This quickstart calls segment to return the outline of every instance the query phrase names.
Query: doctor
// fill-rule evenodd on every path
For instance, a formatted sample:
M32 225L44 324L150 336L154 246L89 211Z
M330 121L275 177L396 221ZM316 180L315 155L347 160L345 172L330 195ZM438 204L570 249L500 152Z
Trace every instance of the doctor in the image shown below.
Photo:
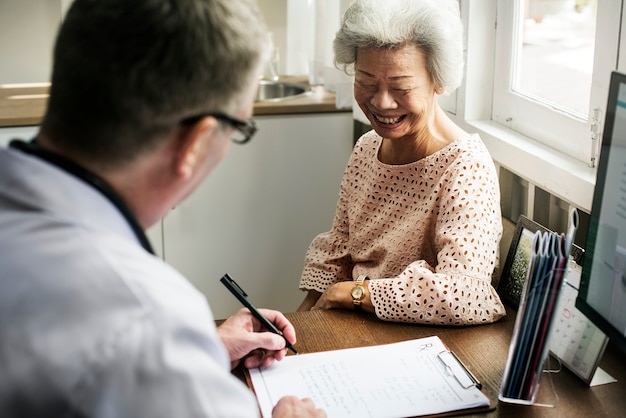
M247 310L240 310L218 329L205 299L185 278L154 255L143 232L189 195L225 155L231 140L244 144L257 130L250 117L259 75L268 53L268 34L253 0L75 0L57 37L49 103L40 131L32 142L15 141L0 152L0 417L49 416L128 417L256 417L259 411L252 393L229 372L241 362L247 367L268 365L286 355L284 339L263 329ZM325 417L310 401L286 396L275 405L274 417ZM296 341L295 329L279 311L262 310L292 344Z

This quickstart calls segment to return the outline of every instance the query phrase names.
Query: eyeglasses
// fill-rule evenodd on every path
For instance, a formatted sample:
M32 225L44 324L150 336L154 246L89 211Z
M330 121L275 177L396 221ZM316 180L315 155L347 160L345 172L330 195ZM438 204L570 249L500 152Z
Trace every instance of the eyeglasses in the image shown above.
M196 123L201 119L208 116L214 117L218 120L227 124L234 128L235 132L232 138L232 141L238 144L244 144L248 142L256 132L258 128L254 120L250 118L246 121L235 118L219 112L212 112L208 113L204 113L185 118L180 121L180 124L189 125Z

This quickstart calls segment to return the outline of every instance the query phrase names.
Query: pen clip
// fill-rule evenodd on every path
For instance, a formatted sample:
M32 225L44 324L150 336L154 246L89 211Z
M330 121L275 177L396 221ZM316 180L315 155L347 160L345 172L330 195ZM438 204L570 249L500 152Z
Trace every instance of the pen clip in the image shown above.
M222 283L223 283L230 286L231 288L235 290L240 294L245 297L249 297L248 296L244 290L230 277L228 273L226 273L221 279Z
M465 389L467 389L474 386L480 389L482 385L478 381L452 351L443 350L437 355L446 368L449 373L454 376L459 384Z

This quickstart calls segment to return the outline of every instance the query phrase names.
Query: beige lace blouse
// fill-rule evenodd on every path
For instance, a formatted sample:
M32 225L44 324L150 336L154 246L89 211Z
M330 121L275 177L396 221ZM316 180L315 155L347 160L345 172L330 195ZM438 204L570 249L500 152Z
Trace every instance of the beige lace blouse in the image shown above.
M368 287L377 316L382 320L447 325L461 325L493 322L505 315L505 310L491 282L491 276L498 261L498 246L502 231L498 180L493 161L477 134L456 141L439 151L416 162L404 165L389 165L381 163L377 157L382 140L373 130L361 136L354 149L342 180L336 212L331 231L316 236L307 251L300 289L313 289L322 292L333 283L353 280L363 273L370 279Z

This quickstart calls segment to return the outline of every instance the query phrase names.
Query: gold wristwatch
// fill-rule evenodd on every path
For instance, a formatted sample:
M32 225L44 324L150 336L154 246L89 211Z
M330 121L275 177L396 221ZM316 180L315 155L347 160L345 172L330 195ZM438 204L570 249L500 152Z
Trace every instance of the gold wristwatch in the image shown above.
M365 296L365 288L363 287L363 283L368 277L364 275L360 275L355 282L355 286L351 290L351 295L355 309L360 309L361 302Z

